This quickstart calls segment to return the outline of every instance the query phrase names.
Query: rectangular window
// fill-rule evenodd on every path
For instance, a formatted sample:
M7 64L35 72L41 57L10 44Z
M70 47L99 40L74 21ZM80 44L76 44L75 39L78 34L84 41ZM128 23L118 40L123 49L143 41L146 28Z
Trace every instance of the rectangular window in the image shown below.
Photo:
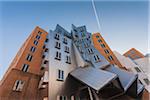
M47 43L49 40L47 37L45 41Z
M33 60L32 59L32 55L28 54L27 58L25 58L29 61Z
M38 43L38 41L36 40L34 40L34 44L37 45Z
M69 47L65 46L65 52L68 53L69 53Z
M30 49L31 52L35 52L36 48L32 46Z
M59 34L56 33L55 35L55 39L59 40Z
M57 100L67 100L67 96L57 96ZM74 100L76 100L75 98ZM72 99L71 98L71 100L72 100Z
M16 81L13 88L14 91L22 91L24 85L24 81L20 80L16 80Z
M71 64L71 60L70 56L66 56L66 63Z
M41 35L43 33L41 31L37 31L39 32L37 33Z
M39 34L38 36L37 34L36 39L38 39L39 41L40 37Z
M137 72L141 72L141 71L138 67L134 67Z
M105 45L103 44L100 45L102 46L100 47L105 48Z
M99 38L98 34L96 37L97 38Z
M55 59L60 60L61 60L61 53L57 51L56 54L56 55Z
M103 41L101 40L100 38L98 41L99 43Z
M23 64L22 70L23 72L27 72L29 67L29 65L27 64Z
M64 38L63 43L66 44L67 44L67 38Z
M57 80L62 81L64 80L64 71L59 69L58 70L58 76Z
M55 48L60 49L60 43L58 42L56 42Z
M98 55L94 55L94 58L95 62L100 62L100 59Z
M150 83L150 81L146 78L144 79L143 79L148 86Z
M108 56L108 58L110 61L114 59L113 58L110 54L110 56Z
M93 54L93 52L94 54L93 49L88 49L88 53L91 54Z
M106 54L109 54L109 51L106 49L104 50Z

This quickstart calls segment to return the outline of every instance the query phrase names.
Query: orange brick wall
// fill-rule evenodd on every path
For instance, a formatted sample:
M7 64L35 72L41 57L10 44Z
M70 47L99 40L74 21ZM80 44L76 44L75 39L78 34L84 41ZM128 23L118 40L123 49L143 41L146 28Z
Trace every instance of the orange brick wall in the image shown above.
M134 60L135 59L142 58L144 58L144 55L140 52L134 48L131 48L131 49L127 51L127 52L123 54L124 56L129 57ZM137 57L138 57L139 58L137 58Z
M94 46L107 60L112 64L115 64L122 68L123 68L123 67L116 57L113 53L112 51L107 44L103 38L100 34L101 33L94 33L93 35L92 33L92 38ZM110 54L113 58L113 60L109 60L108 56L110 56ZM109 52L107 55L104 50L106 50L106 48ZM104 44L105 46L103 49L101 46L101 44ZM101 41L102 42L98 42L99 38ZM97 36L100 38L95 37Z
M0 99L3 100L39 100L38 97L40 94L37 93L41 93L43 94L47 92L40 92L39 88L38 90L38 86L40 79L40 72L42 60L43 50L44 43L46 39L46 37L48 33L42 29L38 27L36 27L32 32L28 38L24 43L20 49L12 62L9 67L2 80L1 79L0 90ZM25 82L23 89L21 92L15 91L13 91L13 87L15 83L16 80L21 80ZM28 72L25 72L21 71L22 69L23 64L28 64L29 66ZM26 59L28 54L30 54L33 56L31 62L27 61ZM40 30L42 33L39 40L35 38ZM33 46L37 48L36 49L34 53L30 52L30 48ZM34 40L38 40L38 44L36 45L32 42L34 42Z

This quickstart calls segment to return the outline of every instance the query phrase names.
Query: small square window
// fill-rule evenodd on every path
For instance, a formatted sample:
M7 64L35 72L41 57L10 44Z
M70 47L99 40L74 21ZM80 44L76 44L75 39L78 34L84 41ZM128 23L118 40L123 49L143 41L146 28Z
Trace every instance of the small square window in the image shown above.
M100 62L100 59L98 55L94 55L94 58L95 62Z
M33 60L32 59L32 55L28 54L27 58L25 58L29 61Z
M45 41L47 43L49 40L47 37Z
M59 34L56 33L55 35L55 39L59 40L60 36L59 38Z
M100 38L98 41L99 43L103 41L101 40Z
M96 34L96 38L99 38L98 34L97 36Z
M37 33L41 35L43 33L41 31L37 31L39 32Z
M93 49L88 49L88 53L91 54L93 54L93 52L94 54Z
M22 91L23 87L25 82L21 80L16 80L15 85L14 83L13 91Z
M105 48L105 45L103 44L100 45L102 46L100 47Z
M109 54L109 51L106 49L104 50L106 54Z
M36 48L32 46L30 49L31 52L35 52Z
M38 41L36 40L34 40L34 44L37 45L38 43Z
M39 41L40 37L39 34L38 36L37 34L36 39L38 39Z
M29 65L27 64L23 64L22 70L23 72L27 72L29 67Z
M114 59L113 58L110 54L110 56L108 56L108 58L110 61Z

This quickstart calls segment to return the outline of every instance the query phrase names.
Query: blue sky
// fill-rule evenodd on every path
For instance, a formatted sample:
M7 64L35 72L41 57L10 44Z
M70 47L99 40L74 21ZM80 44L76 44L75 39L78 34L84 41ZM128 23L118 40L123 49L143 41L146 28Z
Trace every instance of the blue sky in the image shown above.
M47 31L55 28L56 24L59 24L69 31L71 30L71 24L75 24L76 26L81 25L86 25L89 32L96 32L100 31L102 35L108 44L112 49L117 51L122 54L130 48L134 47L141 51L142 53L146 54L148 51L148 2L144 1L145 2L139 1L138 2L132 1L112 1L114 2L108 1L107 2L101 1L96 1L95 4L100 21L101 29L99 30L94 12L91 1L85 2L70 2L66 1L62 2L53 2L55 1L47 2L32 2L34 1L26 2L12 2L0 2L0 80L8 67L15 56L18 50L21 46L25 40L36 26L39 26Z

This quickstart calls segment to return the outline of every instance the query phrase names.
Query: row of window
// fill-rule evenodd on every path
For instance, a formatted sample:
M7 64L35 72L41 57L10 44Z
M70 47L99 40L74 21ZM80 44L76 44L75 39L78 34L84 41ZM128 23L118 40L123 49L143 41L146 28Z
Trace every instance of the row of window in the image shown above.
M13 88L14 91L22 91L23 87L25 83L24 81L20 80L16 80L16 81ZM34 40L33 44L34 43L36 45L38 45L38 40L40 39L40 35L43 33L40 31L38 31L38 35L36 37L37 40ZM22 69L23 72L27 72L29 68L29 65L27 64L23 64ZM33 58L31 54L28 54L26 60L30 62L32 59ZM30 49L31 52L34 53L36 49L36 47L32 46Z
M33 40L35 41L33 43L36 45L38 45L38 40L40 39L40 35L43 33L40 31L38 31L38 35L36 37L37 40ZM29 68L29 65L27 64L23 64L22 69L22 71L27 72ZM31 54L28 54L26 60L30 62L31 62L33 57L32 56ZM30 52L34 53L36 51L36 47L34 46L33 45L30 49Z
M60 35L59 34L55 34L55 37L53 37L57 40L60 40ZM67 38L64 37L63 43L66 44L67 44Z
M55 48L60 49L61 49L61 44L60 43L56 41L56 43ZM69 53L69 47L67 46L65 46L65 52L68 53Z
M56 54L55 59L57 60L61 60L61 53L57 51ZM71 60L70 56L67 55L66 58L66 63L71 64Z

